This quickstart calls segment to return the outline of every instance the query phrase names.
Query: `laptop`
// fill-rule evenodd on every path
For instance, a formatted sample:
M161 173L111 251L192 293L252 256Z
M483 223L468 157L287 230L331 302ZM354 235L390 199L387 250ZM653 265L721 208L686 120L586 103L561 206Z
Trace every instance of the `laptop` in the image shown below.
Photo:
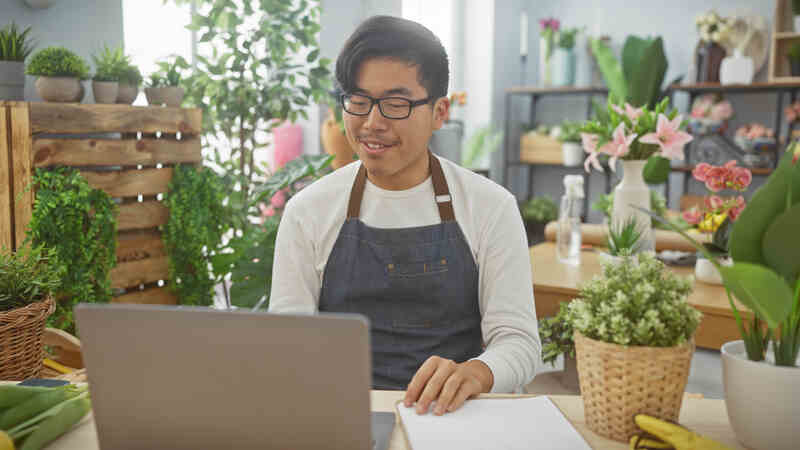
M168 448L175 449L259 448L296 449L324 448L337 449L386 449L395 422L393 413L370 413L371 376L368 322L363 316L342 314L294 316L239 310L235 311L196 307L119 304L80 304L74 310L88 377L99 444L103 450Z

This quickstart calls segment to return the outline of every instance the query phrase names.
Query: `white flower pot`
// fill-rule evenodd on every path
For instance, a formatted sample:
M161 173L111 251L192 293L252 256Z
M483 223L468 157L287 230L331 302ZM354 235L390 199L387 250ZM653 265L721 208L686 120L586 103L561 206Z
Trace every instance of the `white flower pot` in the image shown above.
M580 143L574 142L562 142L562 150L563 162L565 166L572 167L580 166L583 162L584 151Z
M722 60L720 68L720 83L724 85L729 84L751 84L754 73L754 66L752 58L743 56L740 51L736 50L733 56L727 56Z
M698 257L695 266L695 278L698 280L708 284L722 285L723 281L720 272L712 262L706 258L702 257ZM730 257L726 257L719 260L720 263L725 266L732 266L733 262Z
M634 206L651 211L650 196L650 191L643 177L643 169L647 160L622 160L623 176L622 180L614 190L614 198L611 219L612 226L622 226L632 216L636 218L637 224L643 228L639 251L654 251L656 246L650 218L647 214L634 208Z
M0 61L0 100L23 101L24 99L25 76L24 69L24 63L16 61Z
M738 440L747 447L756 450L782 450L797 449L800 430L800 368L775 366L766 362L755 362L747 359L744 342L738 340L724 344L721 349L724 388L726 407L730 423Z

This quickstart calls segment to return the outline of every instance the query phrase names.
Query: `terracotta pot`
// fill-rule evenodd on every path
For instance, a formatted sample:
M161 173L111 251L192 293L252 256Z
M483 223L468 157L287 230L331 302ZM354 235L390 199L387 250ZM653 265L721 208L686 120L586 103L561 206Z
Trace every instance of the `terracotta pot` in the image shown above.
M95 103L102 104L111 104L115 103L118 95L119 87L119 83L115 81L111 82L105 81L92 81L92 87Z
M118 93L116 103L121 104L127 104L129 105L133 103L137 97L139 92L139 87L134 85L130 85L126 83L124 84L120 84Z
M166 105L168 107L180 107L184 96L184 89L181 87L170 86L166 87L153 87L145 88L145 94L149 105L156 106Z
M77 102L82 99L84 92L83 86L78 78L72 77L50 77L40 76L35 83L36 88L39 95L45 102Z
M323 122L321 130L321 136L323 147L327 153L336 156L331 164L335 170L354 161L354 152L346 137L339 127L331 113L327 119Z

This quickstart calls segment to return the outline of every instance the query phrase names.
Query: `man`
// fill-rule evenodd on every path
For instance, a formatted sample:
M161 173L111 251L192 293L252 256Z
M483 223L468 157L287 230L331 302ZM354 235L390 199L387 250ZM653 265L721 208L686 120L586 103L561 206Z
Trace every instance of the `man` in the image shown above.
M533 378L540 350L526 237L514 196L490 180L429 153L428 146L433 131L440 128L448 116L448 58L439 40L426 28L412 21L379 15L363 22L345 44L336 63L336 80L344 93L341 98L347 138L360 159L322 178L295 195L286 206L277 236L270 311L286 313L345 312L365 314L370 320L374 389L407 389L405 404L424 414L435 400L435 415L458 409L466 399L482 392L508 392L519 390Z

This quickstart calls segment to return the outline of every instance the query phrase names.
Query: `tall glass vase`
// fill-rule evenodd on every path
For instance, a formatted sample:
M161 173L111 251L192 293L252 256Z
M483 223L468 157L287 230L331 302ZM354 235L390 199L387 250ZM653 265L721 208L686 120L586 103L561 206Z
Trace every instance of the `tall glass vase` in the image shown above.
M655 240L650 217L645 213L634 208L634 206L651 210L650 197L650 190L644 180L643 169L647 160L622 160L623 178L614 191L614 198L610 226L621 227L632 215L635 219L642 232L640 251L655 251Z
M553 48L553 41L542 36L540 39L539 60L539 84L543 87L548 87L552 86L553 74L552 60Z

